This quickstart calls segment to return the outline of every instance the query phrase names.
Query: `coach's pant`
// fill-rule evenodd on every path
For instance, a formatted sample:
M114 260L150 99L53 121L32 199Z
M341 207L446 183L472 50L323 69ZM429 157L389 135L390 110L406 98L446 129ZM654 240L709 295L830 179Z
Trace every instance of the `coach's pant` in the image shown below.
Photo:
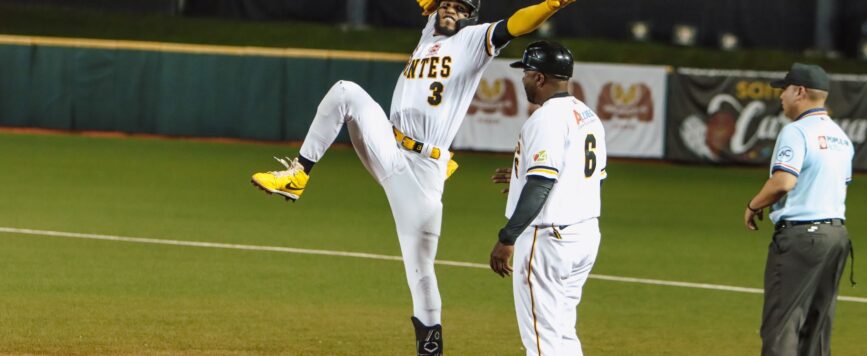
M560 230L560 238L556 236L552 228L541 228L531 227L524 231L515 244L513 287L517 319L522 341L528 355L559 356L569 356L582 355L581 345L576 333L577 307L581 298L582 289L595 262L601 238L597 219L591 219L584 222L572 225Z
M350 81L338 81L329 91L322 100L300 151L301 155L314 162L319 161L336 138L341 128L346 124L354 148L364 166L384 189L391 207L399 239L407 280L413 300L413 315L426 325L431 326L441 323L441 301L434 269L434 263L440 231L442 211L441 199L449 155L443 155L437 160L425 157L418 153L401 149L396 143L391 125L382 109L363 88Z
M817 225L798 225L777 230L769 247L764 286L764 303L761 336L763 341L762 355L799 356L829 355L831 330L840 278L851 246L846 227L842 225L821 224Z

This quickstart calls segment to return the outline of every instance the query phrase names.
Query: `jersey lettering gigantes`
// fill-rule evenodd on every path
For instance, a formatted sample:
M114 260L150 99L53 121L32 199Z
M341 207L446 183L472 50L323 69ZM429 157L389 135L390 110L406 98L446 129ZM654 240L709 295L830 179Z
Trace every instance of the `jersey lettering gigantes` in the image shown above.
M499 23L474 25L463 28L452 36L436 35L434 28L436 14L429 17L419 42L405 68L399 77L392 98L390 113L390 120L393 125L405 134L419 141L446 149L450 146L466 114L485 68L500 51L492 45L491 39L494 27Z

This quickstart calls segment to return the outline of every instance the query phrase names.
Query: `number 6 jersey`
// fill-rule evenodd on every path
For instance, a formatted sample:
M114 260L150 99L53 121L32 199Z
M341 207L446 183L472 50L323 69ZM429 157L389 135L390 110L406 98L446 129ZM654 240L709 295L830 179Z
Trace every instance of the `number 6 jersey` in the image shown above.
M522 127L516 149L505 217L511 218L528 176L537 176L557 180L543 208L531 226L558 226L569 225L600 216L601 204L601 181L606 178L607 155L603 125L597 115L582 102L564 93L551 98L532 114Z
M459 129L474 95L484 70L498 52L491 42L494 27L504 22L479 24L462 28L453 36L436 35L434 29L435 13L429 17L418 44L397 81L391 103L390 120L393 125L408 136L425 143L447 149L451 144Z

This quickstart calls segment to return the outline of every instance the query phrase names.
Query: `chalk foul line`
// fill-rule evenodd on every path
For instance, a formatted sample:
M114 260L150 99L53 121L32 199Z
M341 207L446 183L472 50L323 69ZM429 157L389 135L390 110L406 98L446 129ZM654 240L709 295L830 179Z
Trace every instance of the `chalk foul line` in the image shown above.
M367 253L283 247L204 242L161 239L95 234L41 230L5 227L0 227L0 233L6 233L30 235L85 239L180 246L274 252L349 257L394 261L402 261L401 256L395 256ZM700 289L715 290L755 294L763 294L763 289L722 285L650 279L591 274L589 278L609 281ZM483 269L489 269L488 265L484 264L444 260L436 260L436 265ZM867 303L867 298L846 296L838 296L839 301L862 303Z

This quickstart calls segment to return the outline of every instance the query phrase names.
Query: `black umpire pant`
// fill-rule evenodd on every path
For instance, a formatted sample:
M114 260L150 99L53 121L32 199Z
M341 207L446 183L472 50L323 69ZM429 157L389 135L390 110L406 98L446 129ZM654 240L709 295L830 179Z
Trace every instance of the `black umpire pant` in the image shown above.
M764 302L761 335L763 341L762 355L809 356L830 354L830 339L839 283L851 246L847 230L841 221L835 219L833 223L809 224L781 227L776 230L769 248L764 280Z

